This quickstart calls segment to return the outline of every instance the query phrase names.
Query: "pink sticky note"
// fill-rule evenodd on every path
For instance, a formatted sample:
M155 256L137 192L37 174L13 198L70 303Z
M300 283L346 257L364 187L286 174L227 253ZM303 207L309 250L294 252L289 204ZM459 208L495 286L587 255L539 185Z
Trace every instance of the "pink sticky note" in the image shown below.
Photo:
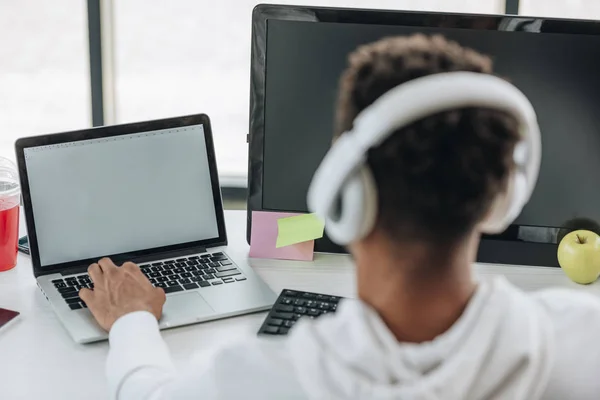
M250 257L257 258L282 259L291 260L312 261L314 253L314 240L309 241L279 248L275 248L278 234L278 219L300 215L301 214L272 212L252 211L252 217L251 234Z

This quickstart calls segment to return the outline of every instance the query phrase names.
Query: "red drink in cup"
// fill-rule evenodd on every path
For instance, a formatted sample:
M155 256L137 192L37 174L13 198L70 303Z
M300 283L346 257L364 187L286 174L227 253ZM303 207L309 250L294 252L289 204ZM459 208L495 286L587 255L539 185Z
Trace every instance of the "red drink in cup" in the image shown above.
M17 170L16 166L10 161L0 157L0 271L5 271L11 269L16 266L17 259L19 228L19 217L20 189Z

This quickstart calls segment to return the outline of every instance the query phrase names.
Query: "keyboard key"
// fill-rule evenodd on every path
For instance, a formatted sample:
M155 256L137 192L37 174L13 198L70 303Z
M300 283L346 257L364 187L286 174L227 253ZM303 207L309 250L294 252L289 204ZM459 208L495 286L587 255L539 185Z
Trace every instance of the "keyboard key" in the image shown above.
M290 305L277 305L275 309L280 312L290 312L290 313L294 311L294 307Z
M232 262L228 260L224 261L222 261L219 263L223 266L227 266L232 264Z
M57 289L65 288L67 287L66 283L63 282L59 282L54 284Z
M75 298L69 298L64 300L69 304L72 304L79 303L80 299L77 297L73 297Z
M279 333L282 335L287 335L288 331L289 333L289 328L282 327L279 329Z
M241 273L241 272L237 270L230 270L232 271L219 272L214 275L219 278L220 278L233 276L242 274Z
M155 284L159 282L154 278L150 279L149 278L150 283L154 285Z
M280 302L281 304L290 305L293 303L293 299L289 298L283 298Z
M190 272L196 271L198 268L195 266L189 266L185 268L184 267L185 271Z
M221 281L215 281L210 283L214 286L223 284L223 282Z
M244 277L236 277L236 279L235 277L236 281L244 281L248 279Z
M182 291L184 290L183 287L179 286L174 286L163 288L164 292L168 294L168 293L172 293Z
M216 271L221 272L231 270L236 268L235 266L231 265L228 266L218 267L217 266Z
M79 295L77 291L72 292L64 293L63 292L62 296L64 299L76 297L79 297Z
M279 328L274 326L267 326L264 331L264 333L271 334L278 334L279 332Z
M221 265L217 262L211 262L210 264L209 262L209 267L214 268L216 268L220 266Z
M170 280L172 281L168 281L166 282L167 286L177 286L178 284L178 282L174 280Z
M273 318L288 320L290 320L293 318L293 314L292 313L278 312L271 312L270 316Z
M175 275L175 272L172 270L169 269L161 272L162 276L170 276Z
M235 281L234 279L230 277L231 278L223 278L223 282L228 283L236 282Z
M204 259L209 258L213 255L209 254L203 254L202 256L201 254L201 259Z
M185 270L183 268L179 267L174 269L173 268L173 272L177 273L175 274L180 274L185 272Z
M190 283L186 284L183 284L183 286L186 290L190 290L195 289L199 287L196 283Z
M165 261L164 264L169 265L175 264L176 261L174 260L167 260L169 261Z
M297 292L290 290L285 290L282 294L287 297L295 297L297 294Z
M204 277L205 280L210 280L215 278L213 274L205 274Z
M165 276L161 276L157 278L156 277L157 282L161 283L166 282L170 280L170 278Z
M328 310L330 309L330 305L327 303L322 302L322 303L319 304L319 309L322 310Z
M150 264L145 264L138 266L141 268L139 269L144 269L150 267Z
M163 264L163 262L157 262L150 264L155 267L158 266L162 266Z
M191 273L187 272L186 272L179 275L183 278L189 278L193 275Z
M204 271L209 274L213 274L217 272L216 270L212 268L209 268Z
M296 301L295 299L294 305L297 306L304 306L306 304L306 300L301 299L297 299Z
M60 283L64 282L63 279L56 279L51 281L53 284Z
M208 282L206 281L202 281L198 283L200 287L208 287L212 285Z
M163 267L159 266L156 266L149 269L153 272L158 272L163 271Z
M201 257L197 256L193 256L188 258L191 260L197 260Z
M188 262L179 262L175 264L176 266L176 267L180 268L184 268L188 266L187 263Z
M81 309L83 307L78 303L74 304L69 304L69 307L73 310Z
M186 262L187 260L187 258L178 258L180 259L176 259L176 262L180 263L182 262Z
M193 282L199 282L203 281L203 278L200 276L195 276L189 279Z
M204 271L200 270L196 270L198 271L194 271L193 270L192 275L197 277L201 276L205 274Z
M296 313L294 314L293 315L293 320L296 321L304 316L301 314Z
M188 278L182 278L184 279L180 279L179 282L179 283L183 284L187 284L191 283L191 280Z
M316 295L311 293L305 293L301 296L305 299L311 299L311 300L316 298Z
M288 320L286 322L285 320L283 326L287 328L291 328L295 323L297 321Z
M71 287L71 286L69 287L59 288L57 289L59 293L63 293L76 292L76 291L75 287Z
M284 321L281 319L270 318L267 323L269 324L267 325L280 326L282 325Z
M71 280L73 281L68 281L66 282L67 286L75 286L79 283L75 280Z
M149 275L151 278L157 278L161 276L161 273L159 272L153 272L149 273Z
M308 310L308 315L311 316L319 316L320 314L319 310L312 308Z
M155 286L155 287L159 287L165 289L163 288L167 288L167 286L166 282L158 282Z
M210 260L212 262L226 261L228 260L226 256L218 256L216 257L211 257Z
M295 307L294 310L294 312L301 314L305 314L307 313L307 309L304 307Z

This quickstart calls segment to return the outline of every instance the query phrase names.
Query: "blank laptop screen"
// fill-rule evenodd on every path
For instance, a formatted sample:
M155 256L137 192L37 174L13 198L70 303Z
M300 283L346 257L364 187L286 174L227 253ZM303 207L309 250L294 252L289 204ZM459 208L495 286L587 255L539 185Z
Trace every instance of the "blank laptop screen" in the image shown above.
M121 136L28 148L24 151L41 264L45 266L79 260L215 238L219 236L209 168L206 142L202 125L197 125Z

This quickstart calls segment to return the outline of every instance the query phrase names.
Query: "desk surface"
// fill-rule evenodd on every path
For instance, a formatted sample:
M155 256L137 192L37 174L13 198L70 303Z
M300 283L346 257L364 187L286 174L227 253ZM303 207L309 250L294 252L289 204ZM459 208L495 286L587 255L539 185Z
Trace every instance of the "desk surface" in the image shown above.
M107 397L104 375L104 365L108 346L107 342L85 345L75 344L55 316L46 300L37 288L32 272L29 257L20 254L17 267L11 271L0 273L0 306L22 312L21 320L0 333L0 397L8 399L69 399L73 398L102 399ZM314 262L301 262L248 259L248 246L245 239L246 214L242 211L227 211L225 215L230 245L227 252L237 263L248 262L277 294L284 287L351 297L355 296L353 266L348 256L338 255L316 255ZM266 313L261 313L163 331L163 335L169 346L177 365L184 366L192 352L203 362L207 362L215 351L233 341L254 337ZM569 281L558 268L546 268L480 264L473 266L477 275L503 274L514 284L526 290L557 286L574 288L600 294L600 284L580 286Z

